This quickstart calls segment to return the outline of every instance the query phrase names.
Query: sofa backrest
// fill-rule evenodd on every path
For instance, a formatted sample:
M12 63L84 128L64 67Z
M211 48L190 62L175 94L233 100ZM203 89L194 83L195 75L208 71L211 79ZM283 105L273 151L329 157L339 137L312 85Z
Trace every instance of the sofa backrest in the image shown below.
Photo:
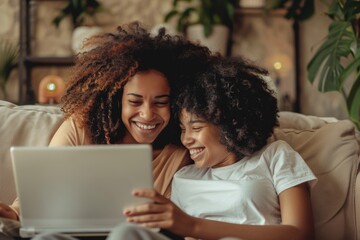
M59 108L55 106L33 105L24 105L18 106L9 102L3 101L0 100L0 201L7 203L7 204L12 203L16 196L10 154L10 146L47 146L53 135L63 119L63 115Z
M341 239L352 240L357 239L357 233L360 228L356 214L360 207L360 202L355 200L356 189L360 192L360 186L355 186L359 171L359 141L358 134L353 123L348 120L341 120L337 121L331 118L321 118L286 112L280 112L280 127L275 130L274 136L274 140L284 140L292 146L304 159L317 177L319 181L311 191L311 198L314 215L316 240L337 240Z
M316 240L351 240L360 239L360 189L359 162L360 142L359 133L351 122L347 120L338 121L333 118L321 118L289 112L281 112L279 115L280 127L276 129L272 140L283 139L300 153L315 174L318 178L318 182L311 191L311 197L314 214L316 236ZM11 103L0 100L0 202L11 203L16 196L9 150L11 146L25 146L48 145L53 135L63 120L63 115L59 108L54 106L31 105L17 106Z

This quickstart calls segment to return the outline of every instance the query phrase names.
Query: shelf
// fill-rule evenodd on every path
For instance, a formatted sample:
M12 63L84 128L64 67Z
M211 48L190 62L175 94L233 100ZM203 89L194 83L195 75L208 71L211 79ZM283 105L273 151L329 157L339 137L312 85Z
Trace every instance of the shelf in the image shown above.
M236 14L249 15L261 16L266 17L270 16L268 17L275 16L273 17L281 16L285 16L286 14L286 9L267 10L268 9L262 8L238 8L235 10Z
M24 61L26 65L37 66L53 66L51 65L58 66L70 66L74 65L74 57L42 57L26 56Z
M67 0L19 0L19 36L20 48L18 69L19 75L19 104L31 104L35 103L35 95L34 86L32 86L32 72L34 68L41 67L69 67L75 65L75 57L70 55L71 56L61 57L49 56L41 57L32 55L31 42L31 34L34 30L32 25L34 12L31 8L35 6L35 3L40 2L64 2Z

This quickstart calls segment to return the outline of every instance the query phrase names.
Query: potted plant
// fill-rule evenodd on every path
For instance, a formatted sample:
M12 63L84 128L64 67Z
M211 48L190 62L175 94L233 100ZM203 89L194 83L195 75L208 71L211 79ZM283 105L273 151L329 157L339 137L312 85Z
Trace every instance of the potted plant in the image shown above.
M307 67L308 71L308 78L311 83L314 83L316 76L320 76L318 87L320 92L336 91L340 92L346 101L347 108L350 119L354 122L358 129L360 129L360 121L359 119L360 111L360 41L359 37L360 31L360 23L358 15L360 12L360 2L349 0L334 0L328 11L327 16L331 18L332 22L329 27L328 34L322 44L316 52ZM346 81L347 87L344 86Z
M73 27L74 28L72 40L72 48L75 53L80 52L81 46L84 39L91 36L101 32L101 28L97 26L88 26L84 25L85 21L89 17L94 19L95 14L102 9L102 4L97 0L67 0L66 4L61 10L58 16L55 17L52 22L57 27L59 27L60 23L65 17L70 16Z
M177 17L177 22L176 27L178 31L185 34L188 39L192 40L199 41L210 48L210 50L217 51L224 55L226 54L228 38L230 30L232 27L235 10L238 6L238 0L173 0L173 7L165 16L164 21L168 23L172 18ZM180 2L184 2L188 4L183 8L178 7ZM218 42L222 40L222 44ZM210 45L214 43L214 46Z
M317 76L319 76L318 88L320 92L339 91L345 100L350 120L360 129L360 21L359 17L360 9L360 2L351 0L332 0L329 5L328 11L326 14L332 21L328 29L328 33L323 42L317 50L307 66L308 74L308 79L313 85ZM286 18L299 21L307 19L314 14L314 0L275 0L271 8L287 8Z
M315 8L315 4L314 0L273 0L271 1L266 1L266 8L267 10L276 9L286 9L286 13L284 17L288 19L293 19L296 21L302 21L308 19L314 14Z
M18 46L6 40L0 40L0 88L3 93L4 96L4 100L8 98L6 89L6 85L9 79L11 73L13 69L17 66L17 62L19 53L19 49Z
M83 24L86 16L94 17L94 14L100 10L101 8L101 3L96 0L67 0L66 5L61 9L60 14L53 19L53 24L58 27L59 26L61 21L67 16L71 16L72 23L74 28L84 25Z

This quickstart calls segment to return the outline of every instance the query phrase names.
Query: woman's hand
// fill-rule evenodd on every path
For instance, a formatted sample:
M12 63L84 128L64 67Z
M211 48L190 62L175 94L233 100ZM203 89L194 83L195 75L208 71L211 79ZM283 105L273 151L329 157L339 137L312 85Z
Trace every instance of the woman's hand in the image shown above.
M17 213L9 206L1 202L0 203L0 217L5 218L11 219L14 220L18 220L17 215Z
M137 197L152 199L152 202L146 203L125 208L123 213L127 218L128 222L136 223L146 227L157 228L161 228L166 229L180 236L184 236L184 233L188 233L191 232L192 222L193 218L185 213L180 209L173 203L168 199L164 197L152 189L137 189L132 192L132 194Z

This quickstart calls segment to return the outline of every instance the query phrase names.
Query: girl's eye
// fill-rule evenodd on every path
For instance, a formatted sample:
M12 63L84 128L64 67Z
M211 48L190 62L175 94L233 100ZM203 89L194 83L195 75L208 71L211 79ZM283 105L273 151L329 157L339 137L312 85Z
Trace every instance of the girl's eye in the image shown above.
M197 132L201 130L203 128L201 127L193 127L192 129Z

